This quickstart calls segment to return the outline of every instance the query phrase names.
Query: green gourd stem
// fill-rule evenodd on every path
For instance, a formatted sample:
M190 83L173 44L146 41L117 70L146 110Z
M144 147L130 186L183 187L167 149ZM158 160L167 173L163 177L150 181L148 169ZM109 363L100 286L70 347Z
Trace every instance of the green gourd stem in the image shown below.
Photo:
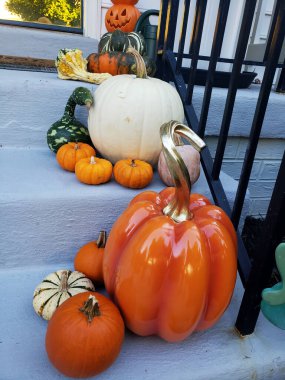
M168 216L176 222L181 222L192 219L193 216L189 209L191 189L191 182L189 173L183 160L177 150L174 141L175 132L188 140L195 149L199 152L207 145L187 126L175 121L170 121L170 122L163 124L160 129L160 134L162 142L162 149L170 173L173 179L175 186L175 195L172 201L163 209L163 213Z
M285 243L280 243L276 249L275 254L275 258L277 267L281 276L282 281L279 283L280 287L280 289L268 288L263 290L262 295L263 300L267 302L268 304L273 306L285 304Z
M91 323L93 321L94 317L97 317L101 315L100 308L99 310L99 305L98 301L95 296L91 295L90 295L88 299L84 304L79 310L80 311L84 313L87 317L89 323Z
M64 114L62 119L66 119L65 120L74 118L75 109L76 105L86 105L89 109L93 102L93 98L91 93L87 88L81 87L77 87L73 92L69 98L66 105L64 112Z
M128 48L126 52L133 55L136 63L136 77L139 78L143 79L147 79L147 75L146 66L142 56L141 56L137 50L131 47L129 48Z
M105 248L106 243L107 239L107 236L106 231L100 231L96 244L98 248Z

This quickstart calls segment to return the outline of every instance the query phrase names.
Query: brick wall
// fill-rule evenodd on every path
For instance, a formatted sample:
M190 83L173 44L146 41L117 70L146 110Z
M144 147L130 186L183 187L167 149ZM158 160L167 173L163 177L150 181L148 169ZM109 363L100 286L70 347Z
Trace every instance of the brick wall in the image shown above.
M260 140L257 151L253 167L249 185L250 197L250 208L249 215L252 215L256 217L265 216L275 182L284 149L285 144L283 139L273 139L265 138ZM234 137L230 137L228 140L223 163L222 170L237 180L239 180L243 163L248 141L246 138ZM205 140L213 156L215 153L217 142L217 137L207 137Z

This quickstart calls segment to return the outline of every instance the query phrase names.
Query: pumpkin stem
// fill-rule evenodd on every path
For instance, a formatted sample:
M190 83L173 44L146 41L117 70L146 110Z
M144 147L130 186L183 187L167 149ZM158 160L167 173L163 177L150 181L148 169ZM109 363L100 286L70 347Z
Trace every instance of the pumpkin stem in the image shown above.
M160 129L160 134L162 142L162 148L166 161L167 165L176 187L175 196L171 202L163 209L163 213L167 215L177 222L180 222L192 219L193 216L189 209L190 204L191 184L189 173L183 160L177 150L174 143L175 139L174 137L175 133L179 134L188 140L196 150L200 152L206 145L189 127L176 121L170 121L170 122L163 124Z
M68 285L68 278L70 271L68 270L64 270L61 275L59 287L59 291L62 292L67 291Z
M90 158L90 164L96 164L95 158L96 157L92 156Z
M91 323L92 322L94 317L100 316L101 314L98 301L94 295L90 295L88 299L84 304L84 305L78 310L84 313L87 317L89 323Z
M79 143L78 145L77 141L74 147L75 150L79 150L80 148Z
M131 160L131 165L132 167L136 167L137 166L134 159Z
M107 236L106 231L100 231L96 244L98 248L105 248L106 243L107 239Z
M136 70L137 72L136 77L139 78L146 79L147 77L147 72L145 63L142 57L139 52L135 49L131 47L129 47L126 52L134 56L136 64Z

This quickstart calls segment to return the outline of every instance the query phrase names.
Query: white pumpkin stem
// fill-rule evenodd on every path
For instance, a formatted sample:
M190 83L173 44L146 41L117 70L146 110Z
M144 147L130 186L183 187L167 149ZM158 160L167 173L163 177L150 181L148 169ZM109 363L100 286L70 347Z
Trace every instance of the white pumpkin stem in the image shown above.
M133 55L135 59L136 65L136 70L137 72L136 77L139 78L146 79L147 77L147 72L145 63L142 56L140 54L137 50L131 47L129 47L126 52Z
M191 189L191 182L189 173L183 160L175 147L174 138L175 132L187 139L199 153L206 145L202 139L197 135L187 126L175 121L170 121L170 122L163 124L160 129L160 133L163 151L169 171L173 179L175 186L175 196L171 202L163 209L163 213L167 215L177 222L180 222L192 219L193 216L189 209Z
M93 156L91 156L90 160L90 164L96 164L95 157Z
M89 323L91 323L93 321L94 317L100 316L101 314L98 301L94 295L90 295L88 299L79 310L80 311L84 313L87 317Z
M69 272L68 270L64 270L61 275L59 287L59 291L62 292L67 291L68 287L68 282Z
M107 239L107 236L106 231L100 231L96 244L98 248L105 248L106 243Z

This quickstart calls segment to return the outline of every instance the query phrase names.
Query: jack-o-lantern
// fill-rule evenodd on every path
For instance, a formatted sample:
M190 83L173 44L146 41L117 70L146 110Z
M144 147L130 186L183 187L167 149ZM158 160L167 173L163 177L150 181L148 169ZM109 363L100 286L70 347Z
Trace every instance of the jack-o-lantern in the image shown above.
M112 32L119 29L124 32L130 32L134 30L136 24L139 17L140 17L140 13L137 8L131 5L124 3L125 4L120 3L114 5L107 11L105 19L105 25L108 32Z

